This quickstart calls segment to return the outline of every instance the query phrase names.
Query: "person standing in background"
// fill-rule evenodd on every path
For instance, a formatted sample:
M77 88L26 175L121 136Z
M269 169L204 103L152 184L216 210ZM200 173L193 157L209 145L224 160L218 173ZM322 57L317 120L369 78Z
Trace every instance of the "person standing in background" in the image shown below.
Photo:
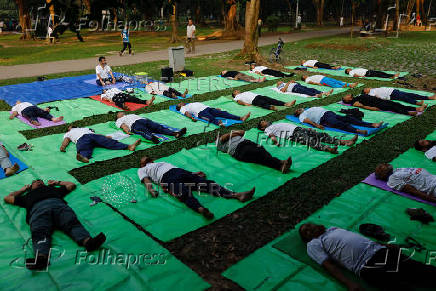
M127 23L124 27L124 28L121 33L121 35L123 42L123 48L120 52L119 55L122 56L127 47L129 50L129 55L134 54L133 50L132 52L132 47L130 41L129 30L129 26Z
M189 19L188 22L187 29L186 48L188 49L188 53L195 53L195 36L196 28L194 24L193 26L193 22L192 19Z

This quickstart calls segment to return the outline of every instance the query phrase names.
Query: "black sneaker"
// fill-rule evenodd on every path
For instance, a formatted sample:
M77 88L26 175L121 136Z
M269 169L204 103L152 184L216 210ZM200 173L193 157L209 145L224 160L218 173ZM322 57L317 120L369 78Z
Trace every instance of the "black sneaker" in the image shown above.
M88 252L91 252L96 250L100 248L101 245L105 242L106 238L106 237L103 233L99 233L96 237L92 238L89 239L84 246Z
M424 224L428 224L429 222L433 222L434 220L433 216L425 211L423 208L408 208L406 211L406 212L410 217L411 220L415 220L419 221Z
M30 270L44 270L48 268L49 262L48 257L46 256L37 256L39 257L26 259L26 268Z

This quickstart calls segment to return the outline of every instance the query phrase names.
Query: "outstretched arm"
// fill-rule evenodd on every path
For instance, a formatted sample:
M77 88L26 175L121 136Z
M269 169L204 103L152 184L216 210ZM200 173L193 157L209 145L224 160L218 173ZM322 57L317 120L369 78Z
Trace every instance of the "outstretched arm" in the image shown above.
M287 92L288 88L291 83L294 83L294 81L290 80L292 81L287 82L285 86L280 90L283 92Z
M245 132L244 130L234 130L236 131L232 131L229 133L225 134L220 137L220 142L224 143L225 142L226 142L231 138L235 136L244 136Z
M66 148L69 144L72 141L68 138L65 138L62 143L60 149L61 152L65 152Z
M185 112L184 115L189 118L194 122L198 121L188 112Z
M130 135L132 134L130 130L127 125L123 123L122 125L121 123L121 128L125 133Z
M252 104L247 103L240 100L238 100L237 103L244 106L252 106Z
M16 203L15 202L15 197L19 196L23 194L31 188L31 185L25 185L20 189L16 191L12 192L8 195L4 197L4 199L5 203L12 204Z
M369 110L374 111L380 111L380 109L376 107L368 106L366 106L360 103L360 102L357 102L353 103L353 106L358 107L360 108Z
M303 122L311 125L315 127L323 130L324 128L325 127L321 125L314 122L307 118L303 120Z
M270 134L269 137L269 139L270 137L274 145L278 145L279 147L279 143L277 138L274 134Z
M146 178L145 177L142 181L142 182L145 186L148 192L149 193L153 196L151 197L158 197L158 191L156 191L153 187L152 181L150 179Z
M76 189L76 184L73 183L68 181L50 180L48 182L49 187L50 186L65 186L67 190L68 194L74 190Z
M411 185L407 184L403 186L401 190L414 196L424 200L432 202L436 202L436 198L421 191L420 191L413 186Z
M17 111L13 111L12 113L11 111L11 115L10 113L9 119L11 119L11 120L17 116L18 116L18 112Z
M341 270L336 266L334 262L328 259L322 263L322 265L333 277L346 286L348 290L358 291L359 290L363 290L358 284L345 277Z

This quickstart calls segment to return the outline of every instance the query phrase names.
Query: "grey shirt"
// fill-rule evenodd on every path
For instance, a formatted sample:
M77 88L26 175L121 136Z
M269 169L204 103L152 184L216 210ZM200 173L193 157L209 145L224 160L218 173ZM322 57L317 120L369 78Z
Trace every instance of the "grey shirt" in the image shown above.
M232 156L234 156L236 152L236 149L239 144L245 140L244 137L240 136L234 136L230 138L229 139L229 140L225 142L221 142L219 138L218 138L216 142L217 148L218 150L229 154Z

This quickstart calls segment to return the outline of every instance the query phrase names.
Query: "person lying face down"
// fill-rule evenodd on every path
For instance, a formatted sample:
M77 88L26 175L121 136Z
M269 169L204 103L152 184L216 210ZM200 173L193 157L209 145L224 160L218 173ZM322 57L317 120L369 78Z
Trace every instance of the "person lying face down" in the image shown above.
M309 67L317 69L317 68L328 69L335 69L333 70L339 69L342 67L340 66L334 66L324 63L322 63L317 60L302 60L301 63L302 66Z
M175 166L169 163L163 162L157 162L156 164L152 158L146 156L140 159L140 167L138 173L139 180L144 184L147 190L155 199L160 194L154 189L153 184L154 183L162 187L163 191L177 198L181 202L194 211L201 214L207 219L213 219L214 215L198 201L192 193L196 191L204 192L219 197L230 199L236 199L241 202L245 202L251 199L255 192L254 186L250 191L242 192L233 192L218 184L214 181L206 178L206 174L202 172L191 172Z
M356 87L359 83L347 83L333 78L327 77L323 75L314 75L310 76L306 75L301 76L301 80L309 84L317 85L322 86L327 86L333 88L348 88L346 87L352 88Z
M122 91L117 88L113 88L109 89L103 90L103 94L100 95L101 99L115 104L118 107L125 110L130 110L130 108L124 103L128 102L137 104L152 105L155 99L154 95L151 99L147 100L143 100L138 98L133 95L126 92Z
M247 82L256 83L262 82L266 81L266 77L257 79L253 77L243 73L236 71L222 71L220 76L231 80L239 80Z
M387 87L381 87L379 88L364 88L363 93L385 100L396 100L420 106L424 104L424 100L436 100L436 94L429 96L420 95L415 93L408 92L398 89Z
M346 104L352 105L352 106L373 111L390 111L405 115L416 116L420 112L424 111L427 106L426 104L422 105L421 107L417 107L407 106L397 103L393 101L380 99L376 97L365 94L362 94L355 97L351 94L347 94L342 98L342 102Z
M285 102L278 100L272 98L267 96L257 94L249 91L241 93L239 90L235 89L232 94L233 99L240 105L249 106L253 105L259 107L270 110L278 110L276 106L283 106L290 107L296 103L296 99L290 102Z
M293 73L289 73L287 74L283 72L276 70L271 69L266 66L256 66L256 64L252 63L254 64L250 64L250 72L255 73L262 76L267 75L275 77L283 78L286 77L291 77L295 74Z
M405 192L421 199L432 202L436 202L436 177L423 168L400 168L394 169L392 165L386 163L378 164L375 170L375 175L377 179L387 182L387 185L391 188L396 190Z
M383 245L373 241L357 233L336 227L325 228L325 226L312 223L305 223L300 226L299 231L300 237L307 245L307 252L308 256L325 269L329 274L340 282L349 290L363 290L361 286L348 277L343 274L342 268L349 270L374 287L384 290L412 290L419 287L434 288L434 276L436 272L436 267L412 260L410 257L401 253L401 249L397 246L391 245Z
M398 77L400 75L398 74L392 74L386 73L382 71L363 69L365 68L357 68L353 69L349 68L345 70L345 73L351 76L352 77L372 77L385 78L389 78L393 79Z
M18 116L21 116L27 119L32 124L36 126L40 126L41 125L38 120L38 118L41 118L57 123L62 121L64 117L62 116L55 118L50 113L50 108L46 108L42 109L28 102L22 102L18 100L15 105L11 109L11 113L8 119L12 119Z
M278 81L276 86L280 91L284 93L289 92L308 95L308 96L320 98L324 96L328 96L333 92L333 88L329 91L325 92L320 91L314 88L307 87L295 82L295 81L291 80L286 83L282 81Z

